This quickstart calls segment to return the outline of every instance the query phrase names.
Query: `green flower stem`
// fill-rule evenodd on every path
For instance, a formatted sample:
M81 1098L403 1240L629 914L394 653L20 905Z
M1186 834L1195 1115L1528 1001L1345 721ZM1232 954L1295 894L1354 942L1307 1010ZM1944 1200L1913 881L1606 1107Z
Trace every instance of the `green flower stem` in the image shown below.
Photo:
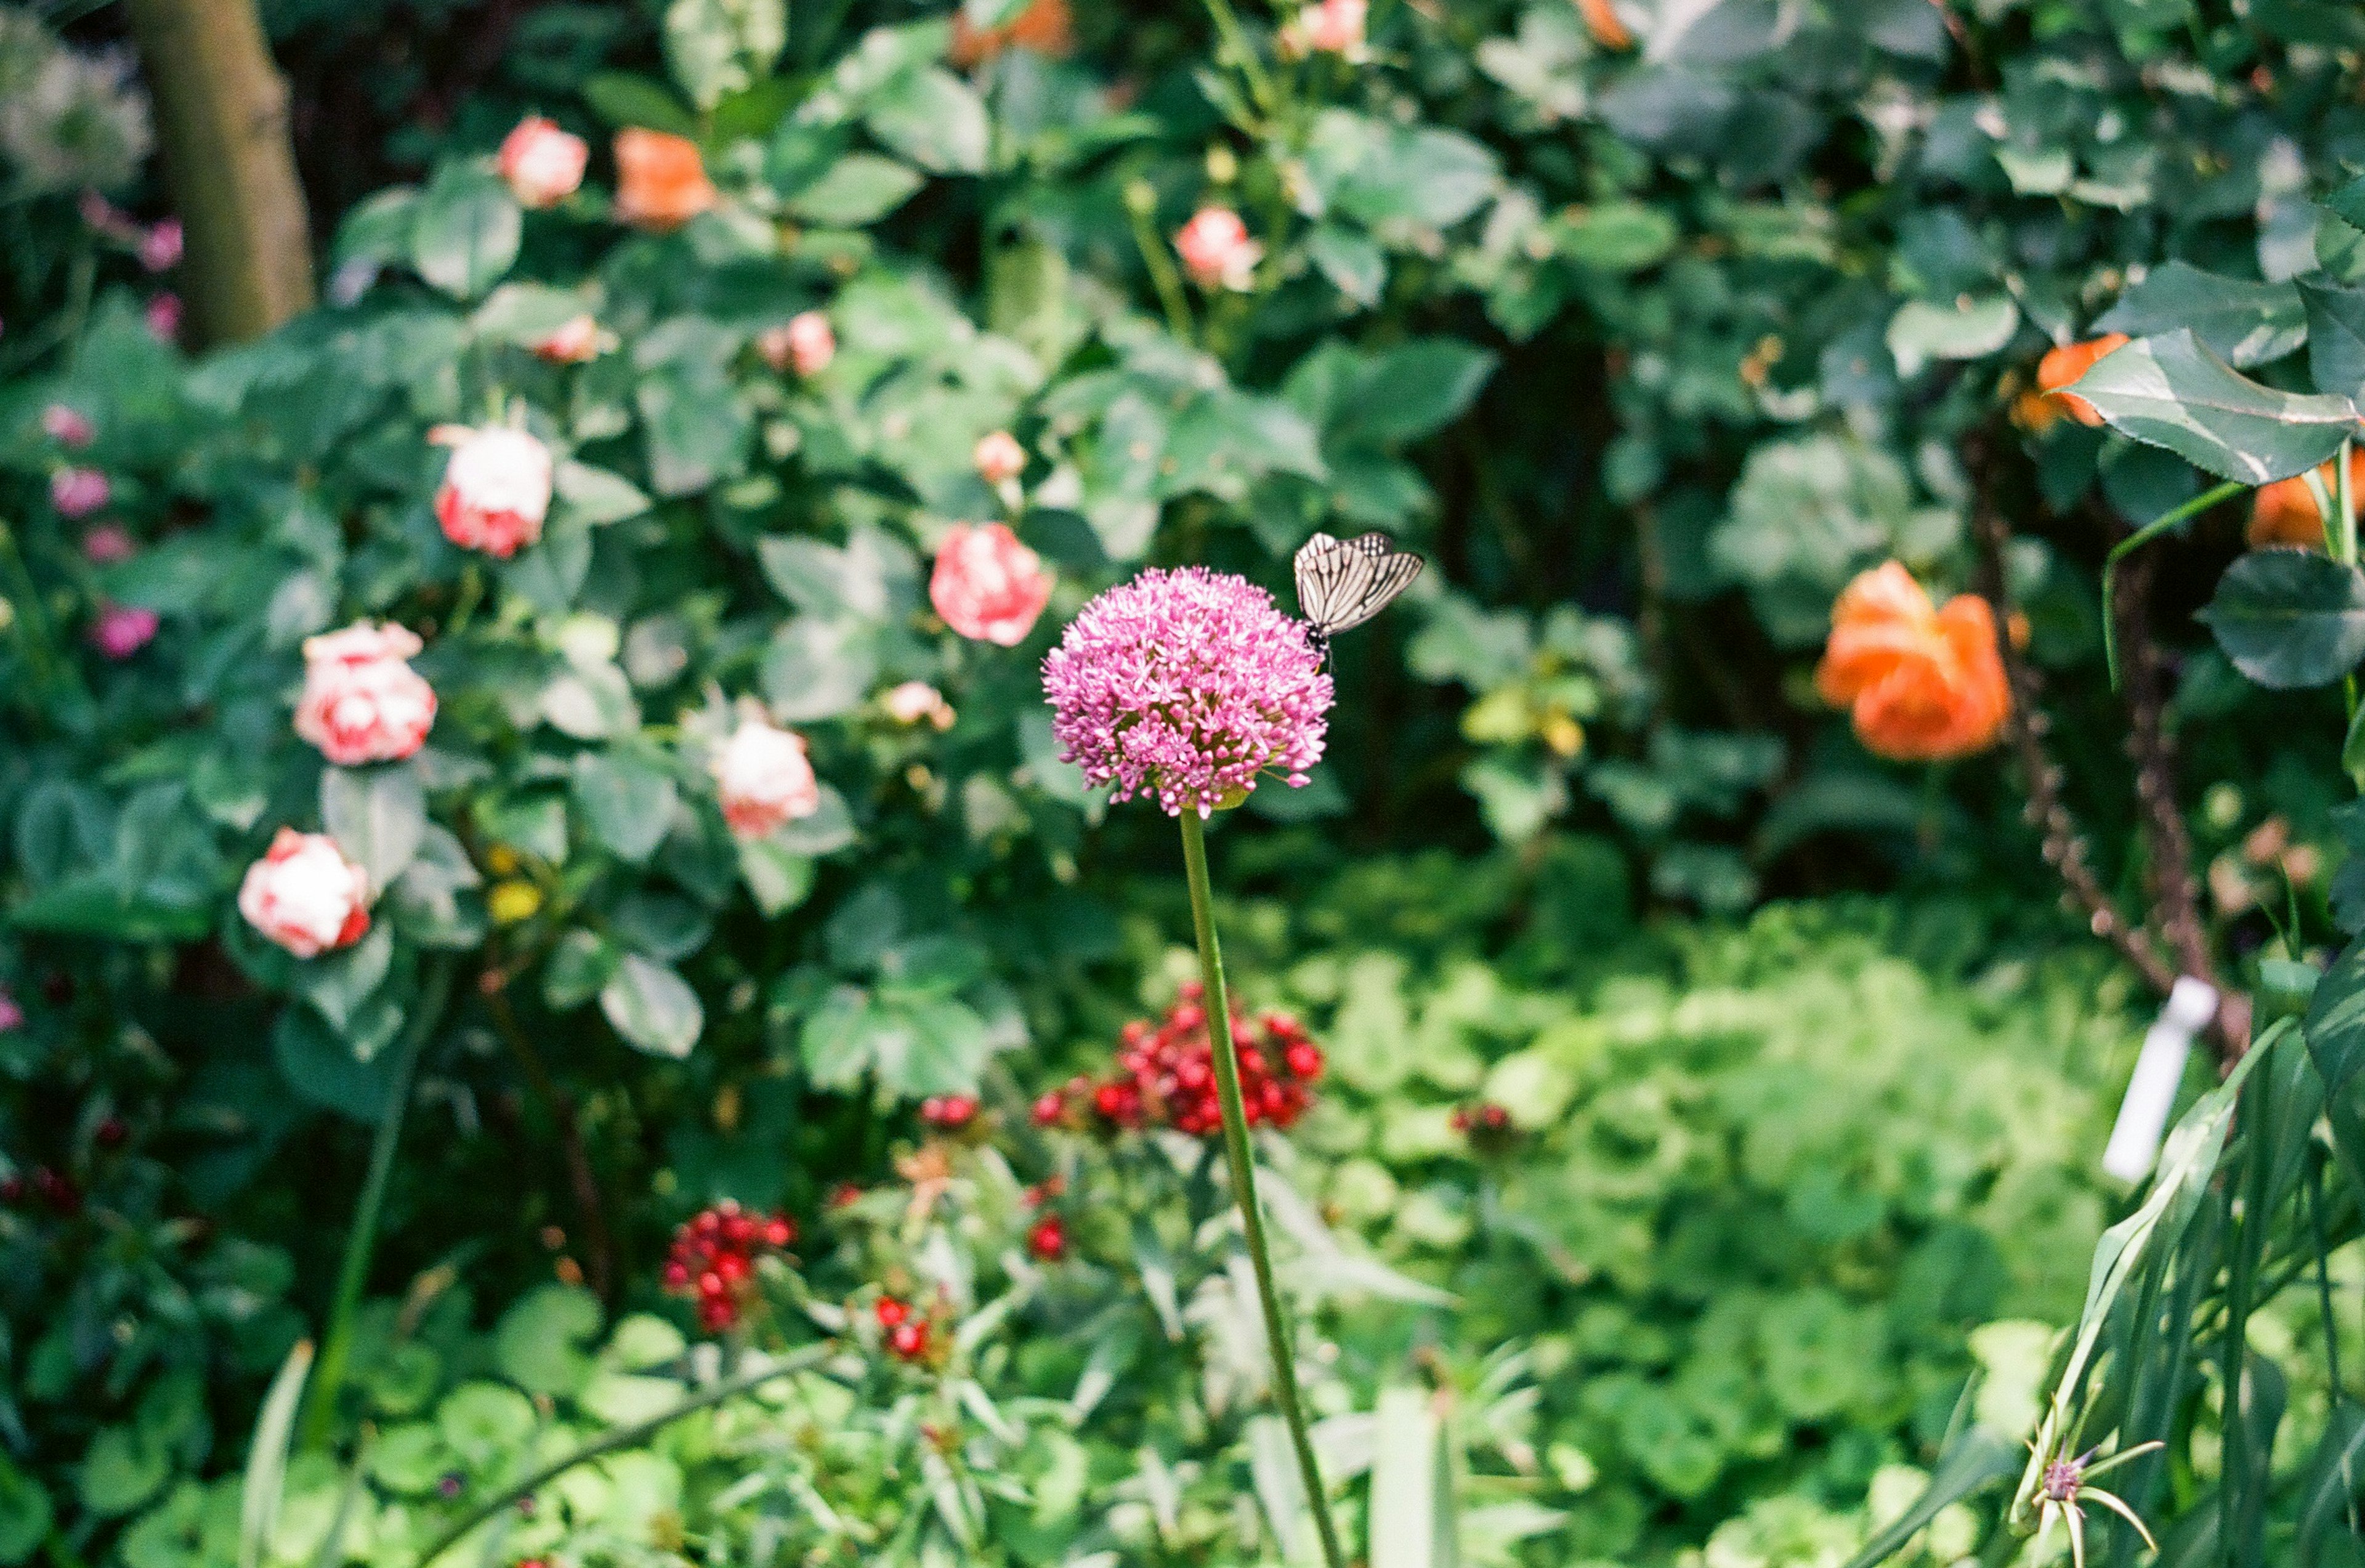
M351 1353L353 1327L366 1280L377 1227L419 1059L443 1013L452 980L452 959L442 956L431 962L404 1033L397 1044L391 1093L374 1139L371 1159L348 1238L319 1361L308 1402L301 1440L308 1450L326 1448L331 1434L337 1398Z
M643 1420L611 1429L550 1462L476 1506L436 1538L418 1560L418 1568L427 1568L476 1529L577 1465L618 1450L638 1446L669 1424L701 1409L719 1405L772 1381L818 1367L835 1349L826 1343L793 1351L767 1366L717 1383Z
M2108 671L2113 690L2119 689L2113 587L2116 568L2122 559L2162 533L2249 487L2239 481L2227 480L2162 514L2115 545L2106 556L2102 577L2103 633Z
M1244 1111L1219 944L1214 922L1203 823L1195 811L1186 808L1180 816L1195 935L1202 968L1205 1004L1222 1115L1225 1147L1235 1199L1239 1210L1258 1289L1272 1367L1274 1394L1289 1428L1303 1484L1317 1527L1327 1568L1346 1567L1299 1396L1291 1335L1273 1278L1266 1236L1254 1182L1253 1161Z

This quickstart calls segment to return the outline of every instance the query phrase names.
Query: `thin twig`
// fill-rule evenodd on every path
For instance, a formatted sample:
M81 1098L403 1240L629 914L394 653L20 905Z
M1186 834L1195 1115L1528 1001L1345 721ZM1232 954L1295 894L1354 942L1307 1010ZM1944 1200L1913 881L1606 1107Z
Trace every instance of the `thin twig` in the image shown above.
M2042 834L2042 856L2062 879L2072 904L2083 911L2092 935L2112 944L2157 991L2164 996L2172 989L2178 974L2141 925L2127 921L2102 888L2089 862L2085 841L2061 797L2062 771L2050 758L2042 741L2048 722L2037 705L2036 677L2008 634L2012 611L2003 567L2010 532L1990 493L1988 437L1977 431L1964 442L1975 487L1973 531L1979 555L1981 591L1993 606L2001 634L1997 641L2012 698L2006 734L2022 764L2028 798L2024 816Z

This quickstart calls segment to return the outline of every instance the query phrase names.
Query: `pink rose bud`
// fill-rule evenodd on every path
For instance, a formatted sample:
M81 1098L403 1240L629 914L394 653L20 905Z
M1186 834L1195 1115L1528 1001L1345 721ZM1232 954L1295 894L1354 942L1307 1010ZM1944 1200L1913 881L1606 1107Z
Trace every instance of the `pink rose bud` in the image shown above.
M432 726L437 709L436 692L405 662L422 649L421 640L404 627L362 622L338 632L305 640L306 677L294 716L294 732L334 764L347 767L407 758L418 751Z
M180 263L184 252L184 229L177 218L166 218L152 226L141 235L139 244L139 259L143 268L152 274L166 272Z
M818 376L832 362L837 348L835 335L827 318L816 310L801 313L784 325L766 330L757 340L758 352L772 370L784 373L792 367L801 377Z
M1174 246L1188 274L1204 288L1245 291L1252 287L1254 273L1264 252L1261 245L1250 238L1245 225L1238 214L1225 207L1202 207L1175 236Z
M86 225L96 231L117 241L131 241L137 238L139 230L135 222L95 190L85 189L77 200L78 211Z
M1297 53L1329 52L1351 59L1360 57L1363 50L1369 0L1322 0L1305 8L1294 21L1283 27L1284 40Z
M5 1033L20 1027L24 1025L26 1016L20 1006L6 989L0 989L0 1033Z
M153 297L145 307L144 319L150 333L159 341L169 343L176 342L179 335L183 313L183 303L177 295L167 292Z
M789 822L813 814L820 806L818 785L801 737L757 719L745 719L714 755L711 766L723 815L734 834L744 839L761 839Z
M136 543L127 530L116 523L102 523L88 530L82 538L81 548L85 559L95 565L105 566L118 564L129 559L136 552Z
M258 932L300 959L351 945L366 933L370 924L365 874L345 857L331 837L280 827L265 856L247 869L237 900L241 913Z
M546 118L531 115L520 122L502 141L498 157L499 171L521 206L536 210L550 208L579 188L588 162L588 145L583 140L566 131Z
M61 514L68 518L84 517L106 506L111 498L111 487L105 474L95 469L68 467L53 472L50 481L51 503Z
M532 345L532 352L539 357L555 364L581 364L594 359L600 351L600 332L594 318L586 313L576 316L546 334Z
M1016 440L1007 431L996 431L980 439L973 451L973 461L978 472L989 485L998 486L1019 476L1026 466L1026 454Z
M964 637L1013 647L1025 639L1048 602L1054 579L1034 551L1022 544L1008 526L997 522L978 526L957 524L947 532L937 554L930 580L930 602L950 628Z
M505 559L539 539L552 497L554 464L549 449L532 433L497 425L479 429L455 428L431 436L455 446L434 499L434 510L443 532L454 544Z
M76 449L88 445L95 436L95 427L87 417L70 406L62 403L52 403L44 409L40 421L44 433L62 445Z
M936 688L924 681L913 680L897 685L880 698L882 707L891 719L901 724L915 725L925 721L939 731L947 730L955 721L955 712Z
M118 661L129 658L154 638L159 627L159 618L154 610L139 607L106 605L102 607L92 629L92 641L105 657Z

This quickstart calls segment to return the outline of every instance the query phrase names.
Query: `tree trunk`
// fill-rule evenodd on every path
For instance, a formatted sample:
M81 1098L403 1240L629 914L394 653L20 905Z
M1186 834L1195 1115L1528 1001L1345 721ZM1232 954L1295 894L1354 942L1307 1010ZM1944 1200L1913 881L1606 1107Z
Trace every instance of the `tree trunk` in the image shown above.
M129 0L130 16L155 107L165 174L185 230L185 290L197 342L242 342L268 332L314 302L308 224L289 139L287 93L268 51L253 0Z

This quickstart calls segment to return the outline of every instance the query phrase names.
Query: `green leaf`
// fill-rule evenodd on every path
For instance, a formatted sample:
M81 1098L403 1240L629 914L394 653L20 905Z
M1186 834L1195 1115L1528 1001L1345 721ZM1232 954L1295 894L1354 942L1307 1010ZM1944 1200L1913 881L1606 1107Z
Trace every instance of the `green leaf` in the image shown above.
M879 659L869 630L854 621L800 616L780 627L764 652L760 673L762 690L778 717L792 723L836 717L860 707L876 683Z
M1431 1394L1419 1387L1395 1386L1382 1390L1373 1414L1374 1439L1367 1535L1370 1545L1370 1568L1452 1568L1457 1560L1449 1461L1441 1443L1441 1427Z
M53 1518L53 1508L45 1487L17 1468L5 1453L0 1453L0 1564L11 1568L29 1560L49 1534Z
M815 863L810 856L799 853L775 837L737 843L742 876L761 912L768 917L774 917L802 903L811 892L815 878Z
M621 958L614 944L588 930L572 930L558 941L544 967L543 987L544 1002L555 1011L566 1012L591 1000L613 979Z
M2305 305L2311 375L2319 391L2353 398L2365 394L2365 288L2330 286L2303 279L2297 286Z
M423 279L455 297L469 299L481 296L507 273L516 259L522 233L522 216L508 186L487 170L465 164L449 164L440 171L420 199L414 217L410 241L411 263Z
M2093 406L2113 427L2135 439L2167 448L2220 476L2257 485L2306 472L2330 457L2358 427L2358 412L2345 397L2290 395L2239 376L2188 329L2129 343L2100 360L2075 386L2076 393Z
M508 1462L521 1455L537 1426L533 1406L521 1391L497 1383L478 1381L462 1384L443 1399L436 1413L436 1426L446 1445L468 1465L489 1470L505 1469Z
M573 762L569 790L591 833L617 857L633 866L644 863L669 832L677 802L675 778L660 758L636 748L611 748L605 751L578 753Z
M1306 237L1306 255L1340 293L1358 305L1369 308L1379 303L1387 277L1386 256L1379 245L1366 236L1335 224L1323 224Z
M612 128L637 127L695 139L701 131L696 117L667 87L651 78L623 72L603 72L588 78L580 91L590 109Z
M652 500L633 483L614 472L570 459L557 464L554 476L555 498L580 523L598 527L635 517L650 510Z
M1956 302L1942 304L1921 300L1908 301L1890 319L1885 339L1900 375L1913 376L1933 361L1955 361L1979 358L2001 350L2010 342L2021 320L2017 306L2009 296L2000 294L1982 297L1967 297Z
M1974 1426L1943 1451L1924 1490L1911 1506L1876 1535L1849 1562L1846 1568L1871 1568L1901 1551L1943 1510L1997 1482L2008 1478L2021 1467L2023 1450L2015 1438Z
M603 1316L598 1298L584 1289L552 1283L542 1285L518 1301L502 1316L494 1336L494 1360L502 1374L531 1394L565 1397L577 1394L597 1367L586 1347L600 1335Z
M283 1496L287 1460L298 1404L314 1356L309 1339L297 1341L288 1353L273 1382L256 1421L241 1486L239 1568L258 1568L276 1532Z
M671 73L701 110L712 110L726 95L743 92L770 73L787 42L788 22L786 0L672 0L664 15L663 38L666 57Z
M1673 253L1681 234L1674 218L1660 207L1639 202L1613 201L1573 210L1563 218L1555 229L1556 249L1561 255L1581 266L1615 274L1634 273L1653 265Z
M82 1462L79 1491L84 1507L105 1518L130 1513L151 1498L171 1475L170 1457L163 1450L143 1440L132 1427L111 1426L100 1430Z
M406 763L355 769L331 767L323 772L319 788L319 805L325 828L347 857L364 870L372 892L387 890L417 855L426 826L424 790L417 771Z
M615 974L599 993L601 1011L620 1036L641 1050L676 1058L688 1057L703 1027L702 1007L696 994L674 969L633 953L622 956Z
M2224 651L2242 673L2259 685L2281 690L2326 685L2352 670L2365 655L2365 573L2311 550L2267 549L2251 552L2236 559L2221 578L2210 605L2199 613Z
M380 1122L391 1103L395 1085L395 1053L378 1051L366 1062L311 1008L292 1006L283 1010L272 1036L273 1057L281 1074L303 1099L369 1126Z
M922 175L901 162L871 153L855 152L838 159L819 178L788 198L788 211L806 222L830 227L853 228L875 222L902 205L925 183Z
M985 105L971 86L942 67L928 66L896 76L872 95L864 106L864 118L872 133L889 148L932 173L949 174L984 173L987 163L991 133Z
M2181 261L2171 261L2156 267L2093 325L2096 332L2120 332L2137 339L2189 329L2213 353L2240 368L2268 363L2297 349L2309 335L2310 326L2299 289L2290 283L2262 283L2213 274Z
M1495 354L1454 339L1430 338L1404 342L1373 357L1361 380L1351 404L1328 433L1336 440L1393 443L1415 441L1440 430L1465 413L1494 372L1496 362Z

